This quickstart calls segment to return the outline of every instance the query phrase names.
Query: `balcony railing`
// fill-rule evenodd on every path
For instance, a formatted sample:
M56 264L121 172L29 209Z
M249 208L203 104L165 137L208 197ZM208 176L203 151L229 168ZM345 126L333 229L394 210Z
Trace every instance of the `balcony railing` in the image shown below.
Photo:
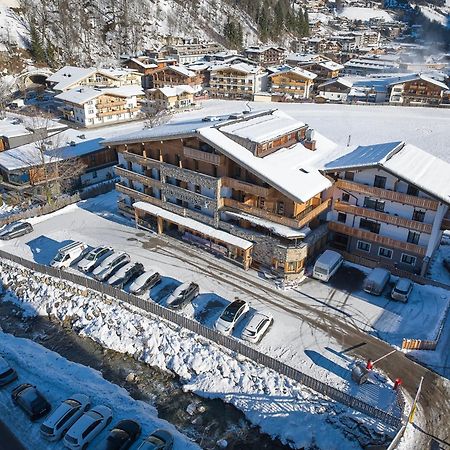
M256 185L246 182L227 177L221 177L222 185L223 186L227 187L246 192L247 193L262 197L268 197L272 189Z
M196 149L189 147L184 146L183 148L184 156L192 159L209 163L218 166L224 161L224 158L220 155L215 154L206 152Z
M221 204L223 207L245 212L254 216L287 226L294 228L301 228L308 224L312 220L328 208L331 202L331 199L329 199L319 205L319 206L308 212L299 220L282 216L271 212L242 203L230 198L222 198L222 202Z
M345 213L353 214L358 216L370 218L379 221L401 227L429 234L431 234L432 228L432 224L424 223L385 213L366 208L358 207L342 201L336 201L334 205L334 209Z
M117 101L105 102L98 102L96 105L97 109L104 109L110 107L119 106L123 106L127 104L126 100L115 100Z
M434 200L425 198L418 197L398 192L370 186L340 179L335 182L335 186L342 189L369 195L399 203L406 204L417 207L432 210L437 210L438 206L438 202Z
M107 116L114 115L124 114L132 112L140 111L142 109L139 107L135 107L131 108L124 109L109 111L97 112L97 117L103 117Z
M357 228L350 227L338 222L329 222L328 226L331 231L340 233L365 240L401 250L416 254L423 257L426 252L426 248L421 246L397 240Z

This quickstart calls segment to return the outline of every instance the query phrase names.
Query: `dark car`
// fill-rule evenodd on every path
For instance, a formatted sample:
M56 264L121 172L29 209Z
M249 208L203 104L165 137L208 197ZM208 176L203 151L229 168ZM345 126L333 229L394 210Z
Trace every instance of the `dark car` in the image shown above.
M195 283L191 282L191 283L188 282L181 285L173 291L173 292L168 298L166 302L167 307L173 309L180 309L190 302L198 295L199 291L199 286Z
M13 390L11 395L13 402L17 405L29 416L32 421L38 420L47 414L51 410L51 406L49 403L37 389L34 385L26 383L20 385Z
M173 436L168 431L161 429L156 430L143 441L137 450L173 450Z
M128 263L128 264L119 269L108 281L109 284L116 287L121 288L128 283L128 282L142 274L144 271L144 266L140 263Z
M23 235L27 234L33 231L33 228L31 224L27 222L14 222L7 225L0 231L0 239L4 240L8 240L19 237Z
M140 424L133 420L120 420L110 431L105 440L96 446L96 450L126 450L130 448L133 443L137 440L141 432L141 428Z
M161 275L157 272L153 270L149 270L136 278L130 286L129 291L135 295L139 295L143 294L146 290L151 288L161 281Z

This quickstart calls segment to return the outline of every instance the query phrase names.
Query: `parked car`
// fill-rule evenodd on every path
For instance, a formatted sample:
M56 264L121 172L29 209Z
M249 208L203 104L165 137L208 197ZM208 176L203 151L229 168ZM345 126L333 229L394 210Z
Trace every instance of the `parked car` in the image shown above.
M231 303L225 308L220 316L217 320L215 324L215 329L220 332L226 335L231 334L232 330L239 320L243 318L245 314L249 311L249 307L248 303L243 300L236 300Z
M97 405L92 409L84 413L67 432L64 438L64 444L67 448L75 450L80 449L86 449L89 443L108 425L109 425L112 419L112 413L111 409L103 405Z
M17 374L15 370L11 367L7 360L0 356L0 387L4 386L8 384L17 379Z
M385 269L377 267L372 270L370 274L366 277L363 283L363 287L364 291L374 295L381 295L385 287L389 281L391 275L389 271Z
M413 288L413 284L412 281L406 278L399 278L391 292L391 298L398 301L407 302L408 299L411 292Z
M77 241L69 244L59 249L57 253L53 259L50 264L53 267L61 269L69 267L74 262L85 254L88 248L86 244L82 242Z
M78 264L78 268L84 272L89 272L96 268L106 258L114 253L114 250L110 247L103 246L99 246L91 251L86 255L84 257Z
M186 282L181 285L173 291L173 292L168 298L166 302L167 307L173 309L179 309L183 308L186 304L190 303L199 293L199 287L196 283L190 282L192 283Z
M256 311L253 315L243 330L241 335L242 339L246 340L253 343L260 341L269 328L273 322L273 317L268 313Z
M63 401L57 409L41 424L40 431L43 438L49 441L56 441L60 440L70 427L89 409L91 405L89 397L83 394L76 394Z
M130 262L130 257L127 253L123 252L118 252L120 253L115 253L106 258L99 266L94 269L92 273L94 277L99 281L105 281L111 276L118 270L125 265Z
M26 383L20 385L13 390L11 395L13 402L17 405L29 416L32 421L38 420L47 414L51 409L51 405L37 389L34 385Z
M19 237L23 235L27 234L33 231L33 228L31 224L27 222L14 222L4 226L0 231L0 240L8 240Z
M140 262L134 263L130 262L122 267L113 275L109 278L108 283L113 286L121 288L131 280L140 275L144 272L144 267Z
M143 294L146 290L151 288L161 281L161 277L159 273L153 270L150 270L145 272L136 278L130 286L129 290L131 294L139 295Z
M162 429L158 429L149 435L140 445L137 450L173 450L173 436L167 431Z
M141 432L141 427L139 423L133 420L122 420L112 428L104 441L103 441L96 446L96 450L126 450L130 448L133 443L137 440Z
M314 264L313 273L313 277L323 281L328 282L329 280L339 268L342 264L344 260L341 254L337 252L331 250L327 250L321 254Z
M444 258L443 263L444 267L450 272L450 257L446 257L448 258Z

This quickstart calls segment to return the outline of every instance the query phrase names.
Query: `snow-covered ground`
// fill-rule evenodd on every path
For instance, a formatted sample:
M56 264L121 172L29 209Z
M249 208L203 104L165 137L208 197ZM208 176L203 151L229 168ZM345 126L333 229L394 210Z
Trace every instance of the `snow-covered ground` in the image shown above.
M3 282L9 289L4 298L20 305L27 315L51 315L71 325L81 335L93 339L104 347L131 355L151 365L175 372L183 380L185 388L206 397L221 398L242 410L253 424L260 426L261 430L296 448L308 447L314 443L321 449L358 449L359 445L353 435L361 439L366 430L370 435L389 433L393 431L371 419L329 400L297 383L266 368L238 358L199 338L193 333L178 328L139 310L93 293L80 295L80 289L69 284L63 286L56 280L29 272L21 272L10 265L3 266L0 272ZM376 386L386 381L381 375L373 373L367 387L367 395L377 395ZM61 378L60 382L69 384L54 368L55 377ZM384 409L390 411L393 405L384 405ZM12 293L21 291L21 299ZM76 375L81 380L89 377ZM318 434L319 429L326 432ZM387 391L393 392L387 385ZM47 380L51 386L52 380Z
M449 19L448 15L446 15L428 6L420 6L420 10L425 17L431 21L435 21L444 26L447 26Z
M449 162L450 156L447 145L448 137L448 124L450 120L450 110L437 108L399 107L383 105L351 105L300 103L262 103L248 102L253 110L279 109L313 127L320 133L343 147L347 146L350 138L350 147L378 143L398 141L406 141ZM209 115L224 114L246 110L247 102L219 100L210 100L202 102L202 110L176 115L174 121L188 120Z
M391 14L386 11L382 9L350 6L351 7L344 7L342 11L338 15L341 17L345 17L353 21L360 20L364 22L373 19L382 19L386 22L391 22L394 20Z
M135 419L142 425L142 438L148 435L157 428L163 428L173 433L175 440L175 449L179 450L198 449L199 447L177 431L173 425L157 417L157 412L154 407L142 401L132 399L126 390L105 380L100 373L90 368L69 361L57 354L29 340L15 337L0 331L0 354L7 359L16 370L19 376L18 380L7 387L0 389L0 416L5 423L23 443L27 448L40 449L56 449L62 447L61 443L48 443L40 437L39 428L40 424L44 419L34 423L30 421L20 409L14 405L11 399L11 390L20 383L30 383L36 385L41 393L46 397L54 409L64 400L76 393L82 393L89 396L93 406L101 404L109 406L113 412L113 420L111 426L107 428L93 441L92 448L105 438L110 428L121 419Z
M8 45L18 46L22 48L26 48L29 35L29 33L25 27L22 20L11 8L19 8L19 2L15 0L0 0L0 51L7 51L5 44Z
M428 276L432 279L450 285L450 273L445 267L443 263L445 258L450 258L450 237L443 241L432 260L428 272Z

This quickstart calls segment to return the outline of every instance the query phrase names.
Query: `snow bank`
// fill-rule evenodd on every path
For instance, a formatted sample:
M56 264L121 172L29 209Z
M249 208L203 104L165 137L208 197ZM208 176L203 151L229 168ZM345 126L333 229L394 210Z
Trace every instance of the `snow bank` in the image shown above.
M392 432L373 420L327 399L297 383L273 371L224 351L193 333L174 326L134 308L92 292L82 292L82 288L2 262L0 268L0 277L9 290L6 299L16 302L26 309L28 315L34 314L55 316L61 321L69 322L80 335L93 339L104 347L120 352L129 354L148 364L176 373L184 383L185 388L205 397L217 397L233 404L244 412L252 423L260 426L262 431L279 438L284 443L300 448L317 444L319 448L336 449L340 448L353 449L360 448L357 438L363 443L367 443L368 436L378 436L377 439L383 441L386 433Z
M156 408L142 401L138 401L131 398L126 390L105 380L99 372L90 368L69 361L57 354L31 341L0 332L0 352L18 372L20 383L29 382L37 386L40 391L49 401L54 409L64 400L73 394L82 392L90 397L93 405L105 404L113 409L113 425L120 420L132 418L138 420L142 427L142 437L146 436L157 428L165 428L175 436L175 449L179 450L198 449L199 447L177 431L175 427L167 422L158 418ZM46 443L39 435L39 423L33 423L25 418L25 414L12 404L11 395L12 386L0 390L0 414L5 423L14 430L15 435L26 437L27 448L46 449L52 449L61 448L61 443ZM107 427L94 442L100 442L107 434L111 427Z

